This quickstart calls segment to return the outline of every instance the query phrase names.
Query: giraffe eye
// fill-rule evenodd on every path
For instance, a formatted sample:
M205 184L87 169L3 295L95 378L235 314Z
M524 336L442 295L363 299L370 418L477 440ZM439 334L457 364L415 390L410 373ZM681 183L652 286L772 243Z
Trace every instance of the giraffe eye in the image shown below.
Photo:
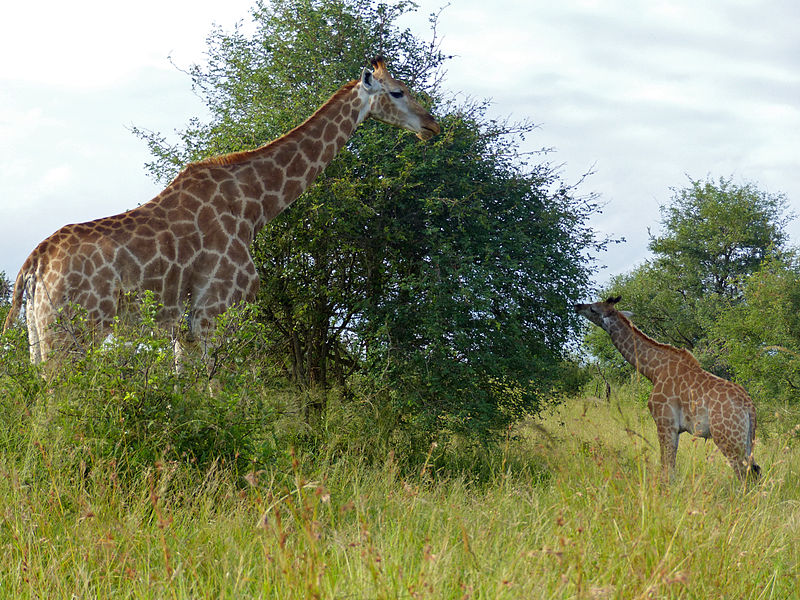
M404 92L402 91L393 91L389 92L392 97L398 99L402 98L404 96Z

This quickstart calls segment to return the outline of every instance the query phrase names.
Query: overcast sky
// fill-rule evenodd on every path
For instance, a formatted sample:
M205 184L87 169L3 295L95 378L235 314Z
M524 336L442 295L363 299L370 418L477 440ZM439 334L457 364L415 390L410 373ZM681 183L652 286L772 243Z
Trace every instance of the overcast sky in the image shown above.
M548 160L561 165L564 180L575 183L588 169L594 171L578 192L599 194L606 207L591 223L601 234L627 239L598 257L600 283L647 259L648 228L657 230L659 205L669 202L672 188L686 186L687 178L732 177L736 183L752 182L765 192L786 194L794 211L800 213L800 6L795 0L637 2L631 1L453 0L441 14L438 31L444 53L452 54L445 85L451 92L493 100L493 115L536 122L541 127L527 141L531 149L554 147ZM144 143L129 133L132 125L167 133L206 113L192 93L189 78L175 67L203 61L206 37L215 23L229 30L238 20L248 21L252 0L141 1L131 4L76 0L70 3L46 0L33 3L9 2L0 21L0 137L0 267L12 280L30 250L60 226L121 212L149 200L161 190L142 167L150 157ZM418 14L405 21L419 37L428 38L427 15L443 6L444 0L421 0ZM789 227L791 242L800 246L800 218Z

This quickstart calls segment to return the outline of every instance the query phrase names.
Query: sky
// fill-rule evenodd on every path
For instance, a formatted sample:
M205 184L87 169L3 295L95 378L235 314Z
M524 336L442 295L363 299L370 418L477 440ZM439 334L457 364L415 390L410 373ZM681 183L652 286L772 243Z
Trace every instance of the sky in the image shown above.
M692 179L731 178L737 184L752 183L765 192L786 195L791 211L800 214L800 4L793 0L691 0L638 2L617 0L491 0L418 0L419 10L401 21L422 39L430 38L428 14L441 11L437 31L443 53L454 56L448 63L444 88L459 97L492 100L490 115L539 125L522 150L554 149L546 159L558 167L565 183L577 183L585 173L592 172L576 190L581 195L597 194L604 207L590 222L600 236L626 239L597 256L599 285L647 260L649 233L659 232L659 208ZM78 0L71 2L41 0L35 3L9 3L0 22L0 206L0 268L12 281L30 250L59 227L124 211L152 199L162 187L148 176L143 165L150 159L145 143L130 133L133 126L169 134L206 113L183 69L204 61L207 35L217 26L230 30L239 20L248 23L253 0L142 0L133 4ZM800 245L799 217L787 227L792 245Z

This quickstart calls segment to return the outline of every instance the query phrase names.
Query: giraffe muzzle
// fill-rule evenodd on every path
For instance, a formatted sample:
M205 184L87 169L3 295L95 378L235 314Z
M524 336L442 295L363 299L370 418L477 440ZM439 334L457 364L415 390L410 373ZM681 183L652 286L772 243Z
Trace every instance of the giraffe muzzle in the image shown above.
M424 141L428 140L439 134L441 130L440 126L434 121L430 121L429 123L425 123L422 127L422 129L417 135L418 138Z

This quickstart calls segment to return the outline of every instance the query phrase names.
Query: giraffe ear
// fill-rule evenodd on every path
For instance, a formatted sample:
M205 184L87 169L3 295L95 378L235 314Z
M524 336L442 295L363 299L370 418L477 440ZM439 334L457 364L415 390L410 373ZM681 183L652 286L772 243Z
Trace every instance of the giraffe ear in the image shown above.
M623 315L627 318L629 318L629 319L633 317L634 313L630 311L619 311L619 313Z
M374 76L373 71L369 70L371 69L363 68L361 76L361 83L363 87L368 93L372 94L376 92L381 88L380 84Z

